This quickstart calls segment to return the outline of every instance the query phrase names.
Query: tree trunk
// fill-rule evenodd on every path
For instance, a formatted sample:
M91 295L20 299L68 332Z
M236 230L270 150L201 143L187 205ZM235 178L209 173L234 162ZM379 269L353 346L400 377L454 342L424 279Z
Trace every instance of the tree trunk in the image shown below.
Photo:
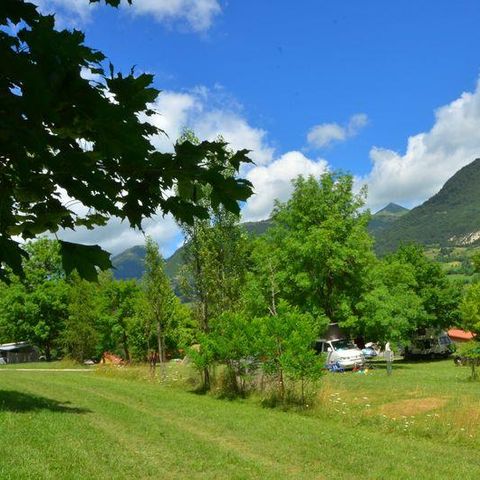
M165 362L165 354L164 349L163 334L160 322L157 322L157 340L159 357L159 361L161 364Z
M130 354L128 344L128 338L125 330L123 330L122 337L123 346L124 350L125 358L127 362L130 362L131 358L130 359Z
M279 373L279 387L280 395L282 402L285 398L285 388L284 381L283 370L284 369L280 368Z
M162 327L160 322L157 322L157 335L158 351L158 355L160 366L161 376L162 380L166 378L166 356L164 338Z
M205 367L203 371L203 377L204 383L203 387L205 390L209 390L211 386L210 372L209 371L208 367Z

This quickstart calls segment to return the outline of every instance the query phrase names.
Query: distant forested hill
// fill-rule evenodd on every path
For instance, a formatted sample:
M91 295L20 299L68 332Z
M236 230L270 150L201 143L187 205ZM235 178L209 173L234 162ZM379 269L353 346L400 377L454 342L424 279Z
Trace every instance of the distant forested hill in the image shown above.
M119 279L138 278L142 276L144 269L144 264L145 248L141 244L130 248L112 258L112 262L115 268L114 273L115 278ZM377 232L389 226L403 215L409 212L407 208L391 203L373 215L369 227L370 233L376 237ZM172 280L176 277L183 263L183 255L184 247L182 246L175 251L172 256L167 259L165 266L167 274ZM247 222L243 224L249 234L255 236L263 234L272 224L271 220L267 219L256 222Z
M464 167L449 179L438 193L385 228L381 229L375 234L377 252L382 253L394 250L403 242L416 242L426 245L453 246L471 246L480 244L480 158Z
M145 247L141 245L137 245L126 250L112 258L112 262L115 268L114 273L115 278L120 279L139 278L143 275L144 267ZM175 251L166 261L165 268L167 274L172 280L176 277L183 263L183 255L184 247L182 246ZM271 220L263 220L256 222L247 222L243 224L249 234L254 235L261 235L268 229L271 224Z
M137 245L128 249L117 255L112 257L112 263L114 267L114 278L119 279L139 278L143 275L144 267L145 247L141 245Z
M115 268L114 273L115 278L119 279L138 278L142 276L144 269L143 261L144 263L145 250L144 246L140 245L129 248L111 259ZM372 216L369 228L370 232L374 235L380 230L390 225L409 210L393 203L390 203L384 208ZM173 280L178 274L179 270L183 263L183 255L184 247L182 246L175 251L172 256L167 259L165 267L168 276ZM272 224L271 220L267 219L256 222L247 222L243 224L249 234L255 236L263 234Z
M414 241L425 245L452 246L467 246L480 245L480 160L479 158L459 171L449 179L440 191L424 203L410 211L402 206L391 203L373 215L369 225L369 231L375 237L377 253L383 254L396 248L403 242ZM143 262L145 251L144 246L136 246L126 250L111 260L116 268L114 274L117 279L132 278L140 278L143 273ZM175 278L183 262L183 246L166 260L166 270L171 280ZM271 220L263 220L258 222L248 222L243 224L251 235L261 235L271 226Z
M373 215L369 224L368 228L371 234L377 235L379 231L391 226L392 223L397 221L402 216L409 212L409 210L397 204L393 203L389 203L388 205Z

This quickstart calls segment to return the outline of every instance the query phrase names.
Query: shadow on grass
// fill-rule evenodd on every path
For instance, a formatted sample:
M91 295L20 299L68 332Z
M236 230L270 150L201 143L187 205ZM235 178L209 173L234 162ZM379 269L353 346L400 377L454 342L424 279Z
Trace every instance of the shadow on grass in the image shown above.
M412 365L412 366L425 364L423 365L434 364L444 362L449 360L453 363L453 359L447 358L449 359L443 358L432 358L434 359L428 358L406 358L396 361L396 363L403 365Z
M0 412L5 411L22 413L23 412L30 412L44 410L48 410L54 412L80 414L92 412L91 410L69 406L70 402L62 402L44 397L21 392L8 390L6 391L0 389Z
M437 358L432 359L428 358L416 357L418 358L404 358L396 359L393 363L393 368L402 369L409 369L416 366L421 365L438 364L450 360L453 364L453 359ZM380 359L376 359L368 363L368 366L372 367L373 369L386 370L386 362Z

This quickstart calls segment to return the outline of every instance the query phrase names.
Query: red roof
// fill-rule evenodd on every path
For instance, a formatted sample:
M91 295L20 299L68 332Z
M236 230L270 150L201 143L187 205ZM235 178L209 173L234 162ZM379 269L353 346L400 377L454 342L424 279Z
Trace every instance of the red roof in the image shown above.
M452 329L448 330L448 335L449 335L451 339L464 340L471 340L473 339L475 335L473 333L464 331L460 329Z

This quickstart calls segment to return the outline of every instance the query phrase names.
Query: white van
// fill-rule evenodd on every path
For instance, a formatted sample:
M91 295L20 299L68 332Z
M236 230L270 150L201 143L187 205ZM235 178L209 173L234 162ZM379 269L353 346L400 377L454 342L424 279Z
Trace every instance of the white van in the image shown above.
M361 350L349 340L345 339L334 339L332 340L320 339L316 341L315 350L320 354L325 353L327 356L326 365L332 365L337 364L344 369L352 369L356 367L362 367L365 363L365 358Z

